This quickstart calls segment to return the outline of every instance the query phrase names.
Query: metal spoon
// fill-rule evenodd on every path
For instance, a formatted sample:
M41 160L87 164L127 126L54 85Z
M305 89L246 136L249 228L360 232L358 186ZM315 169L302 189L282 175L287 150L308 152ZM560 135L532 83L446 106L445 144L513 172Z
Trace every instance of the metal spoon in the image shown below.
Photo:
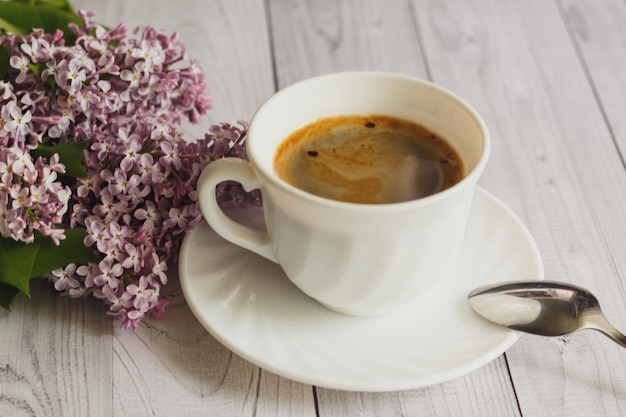
M599 303L595 296L585 289L561 282L538 281L534 282L514 282L498 283L473 290L468 296L469 305L479 314L489 320L503 326L528 333L546 336L558 336L568 334L581 329L594 329L600 331L620 345L626 348L626 336L614 328L607 320L601 311Z

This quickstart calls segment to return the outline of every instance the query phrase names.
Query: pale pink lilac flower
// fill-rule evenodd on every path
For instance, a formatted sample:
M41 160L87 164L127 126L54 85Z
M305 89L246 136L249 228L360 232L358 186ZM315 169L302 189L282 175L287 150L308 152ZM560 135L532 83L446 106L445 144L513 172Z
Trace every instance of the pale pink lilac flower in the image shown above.
M80 285L79 281L75 278L76 274L75 273L77 268L75 264L70 264L65 267L57 269L51 272L51 279L54 283L54 288L58 291L67 291L78 288Z
M0 223L0 235L5 238L10 238L28 243L34 241L34 232L38 230L42 235L51 237L57 245L65 238L63 230L54 228L62 223L62 216L67 210L69 202L70 188L56 181L57 172L64 171L64 167L51 157L53 164L49 166L41 157L34 161L28 151L15 147L0 147L0 215L2 219Z

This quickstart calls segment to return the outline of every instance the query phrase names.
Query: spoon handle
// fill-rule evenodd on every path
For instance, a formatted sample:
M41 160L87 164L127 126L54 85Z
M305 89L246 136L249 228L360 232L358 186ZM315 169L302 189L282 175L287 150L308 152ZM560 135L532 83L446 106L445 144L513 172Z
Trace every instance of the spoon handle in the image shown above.
M598 311L598 314L594 314L591 318L590 316L587 327L593 329L597 330L604 334L622 347L626 348L626 335L623 334L614 327L610 323L600 311Z

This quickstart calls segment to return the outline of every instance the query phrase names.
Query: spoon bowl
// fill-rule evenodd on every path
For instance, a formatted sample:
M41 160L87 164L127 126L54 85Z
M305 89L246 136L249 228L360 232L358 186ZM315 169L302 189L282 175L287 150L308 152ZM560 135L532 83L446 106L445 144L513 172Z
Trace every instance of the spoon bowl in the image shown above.
M626 348L626 337L612 326L603 315L597 298L586 289L562 282L550 281L534 281L528 282L516 281L494 284L478 288L472 291L468 296L468 301L470 305L478 314L495 323L513 329L529 333L546 336L559 336L572 333L582 329L593 329L601 332L622 346Z

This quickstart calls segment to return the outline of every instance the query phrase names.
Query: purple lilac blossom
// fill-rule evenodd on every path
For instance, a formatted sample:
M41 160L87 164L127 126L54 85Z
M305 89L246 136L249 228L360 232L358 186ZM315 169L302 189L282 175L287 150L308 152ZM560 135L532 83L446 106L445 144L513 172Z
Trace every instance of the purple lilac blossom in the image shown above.
M149 27L135 29L130 37L124 24L108 29L91 22L94 13L78 11L83 24L68 26L76 38L74 45L65 45L62 30L49 34L37 29L27 36L9 34L0 38L0 44L9 50L11 69L0 85L0 235L28 243L36 230L58 243L65 237L63 227L84 227L88 233L84 243L98 255L100 261L83 265L70 264L47 275L56 290L71 297L95 296L109 305L109 314L121 316L122 328L135 328L146 315L160 316L169 302L160 295L161 286L167 283L167 265L176 260L183 234L202 221L195 189L200 172L211 161L227 156L246 158L244 144L247 125L241 121L237 126L223 123L212 126L204 138L188 143L177 134L180 122L197 122L212 106L198 62L189 58L179 37ZM71 142L87 142L81 160L88 177L61 182L65 167L57 156L33 159L30 152L41 144L54 145ZM223 207L260 205L259 192L245 193L239 184L229 182L219 185L218 198Z

